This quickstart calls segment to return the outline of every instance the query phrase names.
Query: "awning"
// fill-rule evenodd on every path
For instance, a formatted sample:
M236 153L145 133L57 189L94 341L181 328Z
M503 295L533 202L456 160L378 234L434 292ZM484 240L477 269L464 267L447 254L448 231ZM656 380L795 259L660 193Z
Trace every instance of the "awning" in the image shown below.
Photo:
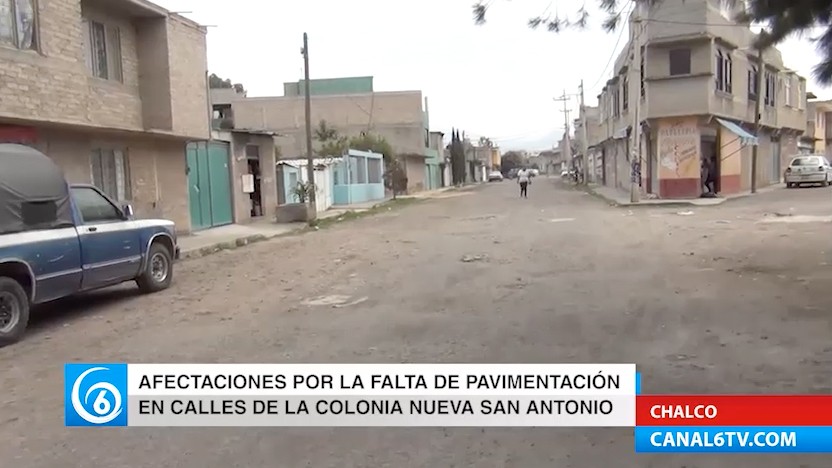
M750 145L758 145L758 138L745 130L738 125L730 121L725 120L718 118L715 119L723 126L735 134L739 137L743 146Z

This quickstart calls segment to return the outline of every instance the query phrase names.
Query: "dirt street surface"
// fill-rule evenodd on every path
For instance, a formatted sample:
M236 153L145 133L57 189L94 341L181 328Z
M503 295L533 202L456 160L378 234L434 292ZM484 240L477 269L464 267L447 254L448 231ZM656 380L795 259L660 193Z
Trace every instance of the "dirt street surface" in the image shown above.
M63 363L68 362L474 362L485 363L636 362L644 375L644 393L832 393L832 235L832 189L781 190L708 208L612 208L590 195L557 187L554 180L538 179L531 187L529 200L518 199L516 183L492 183L465 194L427 201L306 235L280 239L179 264L172 289L155 295L139 296L126 287L48 306L24 342L0 350L0 466L5 468L232 467L569 467L742 468L829 467L829 456L635 455L632 429L425 429L140 428L88 429L63 428Z

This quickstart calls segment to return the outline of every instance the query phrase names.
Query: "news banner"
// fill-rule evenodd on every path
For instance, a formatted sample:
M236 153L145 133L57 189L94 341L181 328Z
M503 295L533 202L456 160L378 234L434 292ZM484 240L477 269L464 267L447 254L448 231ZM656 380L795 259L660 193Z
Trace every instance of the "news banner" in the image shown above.
M832 453L832 396L765 395L646 395L641 393L641 377L634 364L136 364L114 363L90 364L66 363L65 368L65 426L196 427L603 427L634 428L635 451L677 453Z

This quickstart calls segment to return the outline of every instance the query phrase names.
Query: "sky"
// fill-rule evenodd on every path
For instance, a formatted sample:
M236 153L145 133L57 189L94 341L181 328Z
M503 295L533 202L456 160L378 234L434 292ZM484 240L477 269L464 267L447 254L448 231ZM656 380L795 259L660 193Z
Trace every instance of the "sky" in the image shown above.
M605 33L600 25L604 15L596 9L597 0L587 0L592 14L586 30L551 33L526 27L529 18L545 13L572 14L583 4L583 0L493 0L486 25L475 26L472 19L472 0L314 0L292 1L254 0L152 0L159 5L208 26L208 71L243 84L251 96L282 96L282 83L303 78L303 64L300 52L304 31L309 35L311 79L356 76L374 76L375 91L421 90L429 102L431 129L447 132L456 127L473 137L487 136L506 150L516 149L539 150L551 148L564 132L563 103L552 100L565 93L569 96L570 120L577 116L579 84L584 80L586 105L597 105L596 97L611 72L610 57L618 54L626 42L626 36L615 46L619 33ZM804 39L793 38L780 45L786 66L809 78L818 57L813 45ZM823 98L832 97L832 90L821 89L810 79L809 90Z

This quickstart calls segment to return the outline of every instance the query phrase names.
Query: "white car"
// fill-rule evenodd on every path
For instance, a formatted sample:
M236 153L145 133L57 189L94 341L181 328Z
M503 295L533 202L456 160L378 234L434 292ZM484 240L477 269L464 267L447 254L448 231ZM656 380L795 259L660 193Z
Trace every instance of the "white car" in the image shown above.
M787 188L796 187L805 184L819 184L823 186L827 186L832 185L832 166L828 160L823 156L814 155L794 156L785 172L784 178Z
M488 175L488 182L499 181L503 181L503 176L501 172L499 171L491 171Z

